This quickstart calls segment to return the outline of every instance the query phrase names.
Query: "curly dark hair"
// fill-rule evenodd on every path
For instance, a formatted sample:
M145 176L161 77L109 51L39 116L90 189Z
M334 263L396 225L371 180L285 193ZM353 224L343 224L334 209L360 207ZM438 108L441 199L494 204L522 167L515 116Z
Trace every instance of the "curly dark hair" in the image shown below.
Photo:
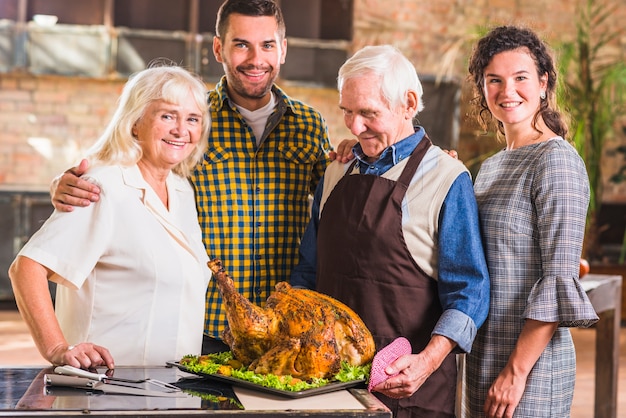
M478 41L469 60L469 76L474 86L475 96L471 101L475 104L477 118L482 127L486 129L490 122L496 123L499 134L504 135L503 123L495 120L488 108L483 90L484 78L484 70L496 54L521 48L526 48L534 60L539 77L548 74L547 84L546 99L541 101L540 106L533 120L533 126L537 131L541 132L537 127L537 120L542 117L547 126L554 132L564 138L569 130L563 116L556 107L556 97L557 75L553 58L547 46L532 30L509 25L496 27Z

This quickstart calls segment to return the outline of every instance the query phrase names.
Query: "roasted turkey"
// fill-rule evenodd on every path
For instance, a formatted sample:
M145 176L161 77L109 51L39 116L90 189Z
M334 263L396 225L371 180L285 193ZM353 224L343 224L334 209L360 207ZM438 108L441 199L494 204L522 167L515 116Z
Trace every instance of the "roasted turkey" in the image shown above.
M326 295L310 290L292 288L287 282L280 282L275 286L276 291L268 297L265 308L253 304L236 290L233 281L225 271L219 259L213 259L208 264L220 289L225 306L228 325L223 335L224 342L230 347L234 357L256 373L264 374L287 375L307 380L311 378L330 378L340 370L342 360L354 365L362 365L371 361L375 353L375 345L370 332L357 314L344 304Z

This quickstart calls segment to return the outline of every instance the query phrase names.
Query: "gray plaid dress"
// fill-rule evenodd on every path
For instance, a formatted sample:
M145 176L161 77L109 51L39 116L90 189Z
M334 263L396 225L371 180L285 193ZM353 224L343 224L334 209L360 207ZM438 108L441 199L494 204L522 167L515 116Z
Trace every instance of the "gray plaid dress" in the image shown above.
M484 162L474 183L491 282L490 313L485 323L479 330L471 352L467 357L466 393L464 409L470 411L470 417L482 417L486 394L492 383L506 364L524 324L525 319L561 323L555 334L530 373L524 394L515 412L515 417L569 417L575 381L575 353L569 327L586 327L594 323L598 318L578 280L580 258L589 198L589 185L584 163L573 147L560 137L512 150L503 150Z

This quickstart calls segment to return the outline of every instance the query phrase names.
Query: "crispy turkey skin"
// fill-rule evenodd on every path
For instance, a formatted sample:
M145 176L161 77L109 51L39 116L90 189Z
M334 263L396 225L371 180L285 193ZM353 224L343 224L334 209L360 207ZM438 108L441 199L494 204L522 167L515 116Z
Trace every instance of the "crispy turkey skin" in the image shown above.
M342 360L354 365L362 365L371 361L375 353L375 345L371 334L359 316L346 305L326 295L310 290L292 288L286 281L276 284L276 290L268 298L264 309L252 303L238 292L219 259L212 259L208 264L221 292L225 306L228 326L223 336L224 342L229 345L235 358L257 373L287 375L303 379L331 377L339 371Z

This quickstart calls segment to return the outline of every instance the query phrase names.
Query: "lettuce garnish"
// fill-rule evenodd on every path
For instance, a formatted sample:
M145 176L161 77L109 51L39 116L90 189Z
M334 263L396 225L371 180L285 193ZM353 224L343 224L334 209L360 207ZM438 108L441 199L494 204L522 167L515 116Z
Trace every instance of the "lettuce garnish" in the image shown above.
M191 372L203 374L217 374L231 377L250 382L266 387L280 390L297 392L309 389L321 387L333 382L348 382L358 380L368 380L371 364L360 366L353 366L346 362L342 362L341 369L332 379L316 378L307 381L287 375L280 376L272 374L258 374L246 369L240 362L233 358L232 351L199 356L191 355L185 355L179 363Z

